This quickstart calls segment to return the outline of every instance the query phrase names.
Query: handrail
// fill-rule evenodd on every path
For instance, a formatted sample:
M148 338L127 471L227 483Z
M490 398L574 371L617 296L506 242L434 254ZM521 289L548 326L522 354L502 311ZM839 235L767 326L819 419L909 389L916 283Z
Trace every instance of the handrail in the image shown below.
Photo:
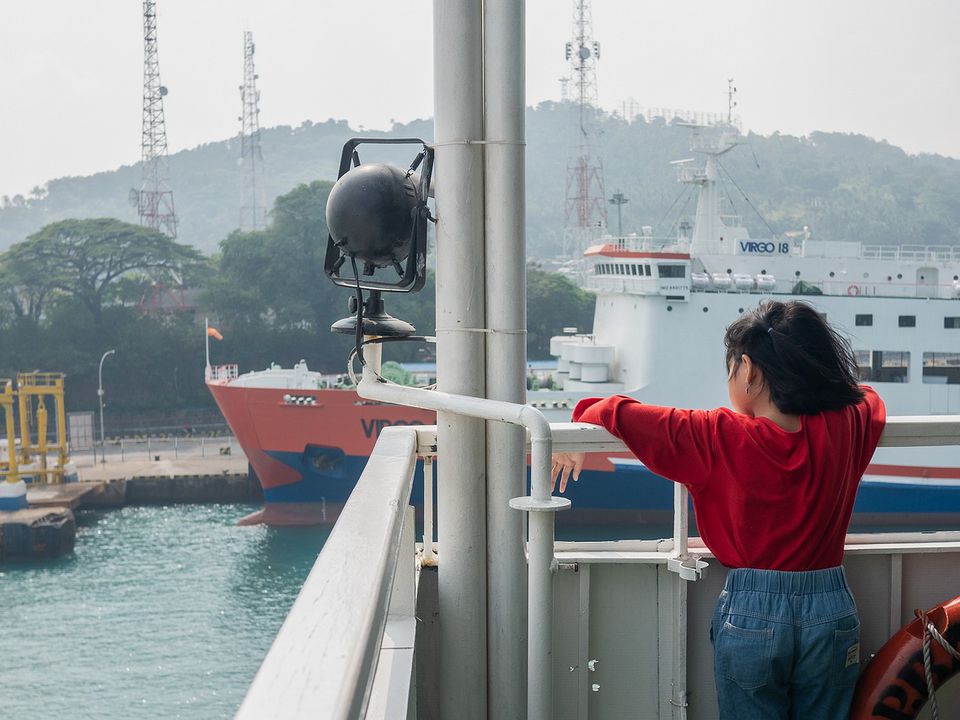
M363 717L370 695L397 565L405 508L409 503L416 460L416 432L411 427L384 428L359 480L246 695L236 717L240 720L259 720L266 717L348 719Z

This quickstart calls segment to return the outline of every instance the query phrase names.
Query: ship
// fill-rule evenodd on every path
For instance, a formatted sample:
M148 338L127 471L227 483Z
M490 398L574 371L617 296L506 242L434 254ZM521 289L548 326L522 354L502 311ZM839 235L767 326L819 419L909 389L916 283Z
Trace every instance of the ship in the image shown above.
M655 237L650 227L626 236L603 236L583 253L575 272L580 285L597 296L592 333L570 332L551 339L551 354L558 359L553 389L529 391L527 400L552 422L568 421L578 399L624 393L647 403L696 408L718 407L727 403L722 336L728 324L766 299L805 301L822 313L852 344L862 381L878 390L891 415L943 415L960 413L960 246L872 245L866 239L835 241L815 239L808 228L776 238L752 239L740 216L722 213L719 159L742 142L735 127L689 124L691 151L704 159L675 162L679 182L693 186L698 196L693 222L680 222L675 237ZM435 425L433 412L364 400L336 378L309 369L306 363L240 374L237 366L207 364L206 383L263 488L264 508L245 520L250 523L287 524L334 523L382 430L393 425ZM960 527L960 458L955 447L885 448L877 452L861 483L851 527L853 531L908 525L915 528ZM622 454L589 456L585 481L567 490L573 509L557 518L561 526L618 527L660 526L673 515L673 484L652 474L634 457ZM412 501L422 505L422 473L419 469Z

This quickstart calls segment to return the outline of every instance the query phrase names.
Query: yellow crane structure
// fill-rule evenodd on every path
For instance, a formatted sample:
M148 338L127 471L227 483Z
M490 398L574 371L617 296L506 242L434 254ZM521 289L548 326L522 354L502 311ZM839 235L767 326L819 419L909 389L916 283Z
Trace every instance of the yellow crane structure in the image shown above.
M68 458L64 396L64 374L51 372L29 372L17 374L17 389L20 429L19 465L35 464L34 472L42 483L62 483ZM48 411L46 406L48 398L53 401L56 418L56 433L54 443L48 442ZM48 459L51 451L56 452L56 460L51 466ZM7 436L11 435L11 424L8 419ZM10 453L8 439L8 454L15 455Z
M3 474L5 482L13 484L19 482L19 477L17 457L16 434L14 407L17 401L12 379L0 379L0 406L3 410L6 433L6 458L0 457L0 470Z

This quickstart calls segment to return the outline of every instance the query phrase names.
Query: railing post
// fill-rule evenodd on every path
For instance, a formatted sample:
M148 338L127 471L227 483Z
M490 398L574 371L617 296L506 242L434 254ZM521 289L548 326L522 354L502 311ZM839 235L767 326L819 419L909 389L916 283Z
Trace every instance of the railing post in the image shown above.
M432 456L425 456L423 460L423 503L424 511L423 550L424 559L427 564L431 564L435 561L433 539L434 529L433 525L434 513L433 493L434 489L434 462Z

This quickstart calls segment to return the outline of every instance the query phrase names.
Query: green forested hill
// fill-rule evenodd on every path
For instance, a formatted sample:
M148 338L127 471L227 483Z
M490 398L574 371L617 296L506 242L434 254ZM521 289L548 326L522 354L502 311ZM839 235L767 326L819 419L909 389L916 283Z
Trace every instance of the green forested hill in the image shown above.
M929 155L911 156L894 146L857 135L814 133L808 137L746 135L745 145L724 156L723 165L776 234L809 226L818 239L848 239L887 244L960 244L960 160ZM659 122L626 121L613 115L599 117L607 196L620 189L630 201L623 208L624 232L635 231L642 225L653 225L657 234L669 234L685 203L684 188L676 183L670 161L689 157L687 129ZM238 143L233 139L210 143L170 156L170 173L180 225L180 240L210 252L237 226L240 203ZM570 104L545 103L527 110L527 237L529 254L545 258L560 252L563 224L566 171L576 125L576 109ZM27 198L4 199L0 208L0 251L55 220L66 218L113 217L136 222L136 216L127 199L130 188L140 186L140 166L126 166L112 172L53 180ZM360 133L343 122L331 121L265 129L262 133L269 206L275 197L306 181L334 178L343 141ZM728 180L725 193L754 236L770 236L770 230L751 209L740 190ZM430 120L395 126L392 135L432 138ZM611 213L609 227L616 227L615 214ZM395 156L398 163L407 154L402 151Z

